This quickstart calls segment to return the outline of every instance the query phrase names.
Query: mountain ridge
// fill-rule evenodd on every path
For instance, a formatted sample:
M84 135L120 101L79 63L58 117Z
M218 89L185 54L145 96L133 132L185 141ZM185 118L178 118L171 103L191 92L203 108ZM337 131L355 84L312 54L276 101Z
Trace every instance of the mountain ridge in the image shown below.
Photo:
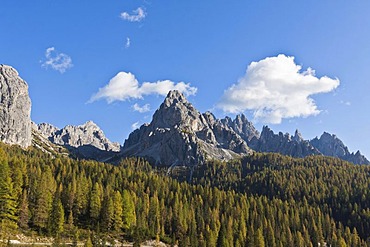
M187 101L184 95L175 90L169 92L164 101L153 115L152 123L142 125L140 128L132 132L126 140L121 153L124 156L140 156L148 158L158 165L174 166L179 165L193 166L206 161L208 155L212 153L212 157L223 160L229 160L251 152L246 143L234 132L215 123L212 114L202 114L194 108L192 104Z
M179 92L175 90L169 92L163 102L154 114L151 123L145 124L131 133L125 141L121 154L125 157L130 156L139 156L149 158L157 164L167 164L167 166L180 165L191 166L197 164L187 159L178 158L187 153L186 148L198 150L192 154L196 161L201 163L209 159L218 159L227 160L254 152L274 152L300 158L312 155L322 155L336 157L357 164L370 164L366 157L359 152L351 153L341 140L334 135L324 132L321 137L310 140L304 140L301 134L297 129L292 137L289 133L281 133L275 134L268 126L264 126L260 134L253 124L249 121L244 114L239 114L233 120L229 117L218 119L210 112L201 113ZM164 141L169 141L166 130L173 134L171 146L166 148ZM200 148L194 144L203 144L207 148ZM175 134L182 134L183 138L177 138ZM185 135L193 135L189 140ZM171 147L176 147L174 152ZM152 134L158 137L152 138ZM221 155L221 150L225 155Z
M97 124L90 120L80 125L75 126L73 125L68 125L61 129L47 123L34 124L34 129L47 140L56 145L63 146L75 155L81 158L94 159L99 161L103 161L110 158L120 152L121 147L119 143L112 142L105 136L103 132Z
M295 157L305 157L311 155L323 155L337 157L356 164L370 164L369 160L359 152L350 152L348 147L335 135L324 132L320 137L305 141L297 129L293 136L280 132L276 135L268 126L264 126L260 133L244 114L239 114L233 120L229 117L218 119L210 112L200 113L186 98L183 94L175 90L169 92L160 107L155 111L151 123L143 125L129 135L122 147L106 138L102 130L92 120L77 126L68 125L61 129L46 123L36 125L31 122L31 101L29 96L27 83L20 77L15 69L7 65L0 65L0 108L3 113L0 117L0 140L5 143L21 145L24 149L31 145L46 150L63 150L52 145L64 147L77 157L105 161L131 156L138 156L147 158L157 165L172 166L180 165L191 166L201 164L210 159L228 160L250 154L254 152L274 152Z

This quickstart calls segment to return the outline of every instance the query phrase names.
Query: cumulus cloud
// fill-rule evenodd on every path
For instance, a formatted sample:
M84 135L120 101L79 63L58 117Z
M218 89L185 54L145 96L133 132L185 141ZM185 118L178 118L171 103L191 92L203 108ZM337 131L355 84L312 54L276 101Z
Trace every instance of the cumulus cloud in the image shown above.
M283 118L302 117L319 114L320 112L314 100L309 96L320 93L326 93L331 91L338 87L340 83L339 79L333 79L326 76L318 78L315 74L315 70L309 68L305 71L301 71L302 67L294 63L294 57L281 54L275 57L268 57L257 62L252 62L248 67L244 76L235 84L226 90L223 95L217 106L226 112L235 113L251 110L254 112L255 121L259 121L267 123L281 123Z
M150 105L148 104L146 104L142 106L138 105L140 104L134 103L136 104L132 105L133 110L138 112L140 113L144 113L150 111Z
M131 44L131 41L129 37L126 38L125 48L129 48Z
M71 57L63 53L58 53L54 47L51 47L46 49L45 54L46 61L42 64L42 67L47 68L51 68L62 73L66 72L65 71L73 66Z
M136 122L132 124L131 127L132 130L138 129L140 127L140 123L138 122Z
M191 95L195 95L197 91L197 87L191 87L190 83L186 83L182 82L175 83L169 80L166 80L154 82L145 82L139 85L139 83L133 74L128 72L120 72L111 79L107 85L101 88L90 98L89 102L93 102L100 99L105 99L109 103L116 101L125 101L131 99L142 99L146 95L160 95L164 96L171 90L177 90L183 93L188 96Z
M145 11L142 7L140 7L135 10L132 11L132 14L130 14L127 12L122 12L120 15L120 17L124 20L126 20L130 22L139 22L146 18L147 13Z

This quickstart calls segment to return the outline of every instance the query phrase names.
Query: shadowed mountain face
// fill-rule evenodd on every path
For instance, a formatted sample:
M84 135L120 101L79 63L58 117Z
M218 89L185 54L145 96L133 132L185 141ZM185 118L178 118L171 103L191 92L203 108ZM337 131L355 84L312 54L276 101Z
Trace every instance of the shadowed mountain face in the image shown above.
M310 141L310 144L320 151L323 155L337 157L350 162L357 164L370 164L370 163L365 156L364 156L358 151L355 153L349 151L347 146L345 146L343 142L335 135L332 135L326 132L324 132L319 139L317 137Z
M261 152L274 152L295 157L303 157L311 155L316 155L321 153L311 145L309 141L304 140L297 129L294 136L292 136L288 133L284 134L280 131L277 135L269 128L264 125L260 138L255 138L251 140L250 146L252 149Z
M298 130L292 135L280 133L275 134L272 130L265 126L260 134L244 115L237 115L234 120L228 117L221 119L216 119L212 113L208 112L202 114L194 108L179 91L170 91L162 104L154 114L151 123L143 125L132 133L125 142L121 155L126 156L136 156L145 157L158 165L171 166L179 165L190 166L200 164L209 159L229 160L242 155L247 155L254 151L263 152L274 152L295 157L305 157L311 155L324 155L338 157L356 164L369 164L368 160L358 151L354 154L349 152L347 147L336 137L326 133L322 135L320 139L316 138L311 141L304 140Z
M187 101L183 94L177 91L170 91L164 101L154 115L151 123L142 126L133 132L125 142L122 153L125 156L140 156L148 158L157 164L166 166L179 165L191 166L203 163L207 159L214 159L227 160L251 153L251 150L243 139L234 131L221 123L210 113L202 114L194 108L192 104Z

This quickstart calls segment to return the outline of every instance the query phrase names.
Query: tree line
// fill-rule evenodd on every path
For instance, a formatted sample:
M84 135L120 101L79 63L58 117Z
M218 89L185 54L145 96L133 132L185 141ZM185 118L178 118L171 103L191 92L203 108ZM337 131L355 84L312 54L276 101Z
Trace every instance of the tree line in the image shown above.
M332 246L370 246L368 239L369 194L365 192L369 174L367 168L344 163L340 160L320 157L312 157L305 159L294 159L284 156L265 154L258 154L228 163L213 161L194 169L192 182L183 181L170 177L141 158L124 159L116 166L93 161L75 160L62 156L54 157L33 148L26 150L11 146L0 144L0 202L1 238L5 239L11 234L19 232L88 241L97 246L102 245L100 239L110 240L114 239L131 241L137 244L147 239L155 239L182 246L322 246L326 243ZM337 212L340 208L346 213Z

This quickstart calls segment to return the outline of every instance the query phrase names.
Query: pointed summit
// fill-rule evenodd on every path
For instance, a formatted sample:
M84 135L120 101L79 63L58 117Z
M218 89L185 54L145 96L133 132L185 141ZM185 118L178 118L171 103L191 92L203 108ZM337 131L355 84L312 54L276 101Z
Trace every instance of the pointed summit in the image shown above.
M296 129L295 133L292 139L297 142L299 143L303 141L304 141L304 140L301 133L300 133L298 129Z
M171 90L168 94L164 101L160 106L158 110L154 113L152 123L157 126L163 128L168 128L177 126L177 128L182 126L190 127L194 131L199 131L203 126L205 122L200 112L196 110L192 104L188 102L184 95L180 92L176 90Z
M177 90L173 90L169 91L164 101L164 105L168 107L172 105L177 103L181 103L185 104L189 102L187 100L184 95L184 94Z
M350 152L348 148L336 135L325 132L319 137L321 138L317 138L317 137L310 141L311 145L318 149L323 155L337 157L351 162L357 164L370 164L369 160L359 152L354 153L356 154Z
M125 142L122 152L123 156L137 156L146 157L154 163L166 166L174 166L179 165L192 166L204 163L208 159L214 159L227 160L247 154L251 152L245 141L231 129L223 125L210 113L201 114L192 104L188 102L184 95L176 90L169 92L157 111L154 113L152 121L149 125L144 125L130 134L129 138Z

